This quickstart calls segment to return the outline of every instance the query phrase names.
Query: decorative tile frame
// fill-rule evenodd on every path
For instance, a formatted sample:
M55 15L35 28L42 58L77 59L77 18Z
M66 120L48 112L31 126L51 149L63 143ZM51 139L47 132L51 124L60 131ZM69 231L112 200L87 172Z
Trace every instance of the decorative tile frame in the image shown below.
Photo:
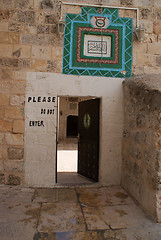
M64 35L63 62L63 74L84 75L96 76L113 77L121 77L119 78L131 77L132 71L132 65L133 35L133 23L131 18L121 18L117 15L119 14L118 9L111 9L103 8L101 13L101 8L81 7L81 14L66 14L66 23ZM83 52L84 44L84 36L86 35L109 36L111 39L111 57L97 57L85 56ZM94 28L90 20L94 17L100 17L106 19L108 23L106 28L99 27L101 28Z

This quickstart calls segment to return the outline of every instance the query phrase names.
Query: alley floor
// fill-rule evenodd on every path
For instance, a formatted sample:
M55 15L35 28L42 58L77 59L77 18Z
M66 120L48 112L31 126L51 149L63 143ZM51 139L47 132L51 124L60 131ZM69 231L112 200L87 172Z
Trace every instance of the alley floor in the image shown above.
M161 224L155 223L148 218L147 217L139 206L137 206L121 187L117 186L113 187L93 187L93 186L66 188L42 189L22 188L18 187L0 186L0 240L161 240Z

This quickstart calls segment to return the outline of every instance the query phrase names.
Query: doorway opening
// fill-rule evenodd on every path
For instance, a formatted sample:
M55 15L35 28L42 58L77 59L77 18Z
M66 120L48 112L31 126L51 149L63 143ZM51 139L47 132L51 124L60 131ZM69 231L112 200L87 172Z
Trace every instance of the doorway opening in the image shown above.
M78 136L78 116L73 115L69 115L67 118L67 137L73 137L77 138Z
M58 97L58 121L57 144L57 180L57 184L62 185L90 184L98 181L99 163L99 99L91 97Z

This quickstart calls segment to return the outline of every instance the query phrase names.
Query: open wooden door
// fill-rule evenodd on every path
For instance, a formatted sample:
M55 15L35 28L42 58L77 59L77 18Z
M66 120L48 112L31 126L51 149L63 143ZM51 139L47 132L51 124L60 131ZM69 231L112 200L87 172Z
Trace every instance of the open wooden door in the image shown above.
M88 100L80 102L79 104L78 125L79 140L78 145L78 172L79 174L84 176L95 182L98 182L99 162L99 106L100 102L99 99L91 99L93 100Z

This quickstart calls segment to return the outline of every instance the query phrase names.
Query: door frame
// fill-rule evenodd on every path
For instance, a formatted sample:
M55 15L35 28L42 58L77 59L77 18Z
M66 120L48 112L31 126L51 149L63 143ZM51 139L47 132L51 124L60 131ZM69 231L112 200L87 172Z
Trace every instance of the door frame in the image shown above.
M86 98L93 99L97 99L95 98L99 99L99 137L98 141L99 147L99 151L98 156L99 154L98 163L99 161L98 166L98 182L93 182L93 184L97 184L99 183L100 169L100 159L101 153L100 148L101 150L101 144L100 142L102 126L101 124L102 120L102 97L94 96L88 96L72 95L57 95L57 121L56 125L57 123L56 130L56 153L55 170L55 181L56 185L59 185L57 181L57 166L58 158L57 160L58 144L58 140L59 124L59 116L60 112L59 110L60 102L59 100L62 96L63 98L74 97L83 98L88 99ZM77 174L79 174L78 172L78 168L77 170ZM91 179L91 183L92 185L92 181ZM77 161L78 163L78 158Z

